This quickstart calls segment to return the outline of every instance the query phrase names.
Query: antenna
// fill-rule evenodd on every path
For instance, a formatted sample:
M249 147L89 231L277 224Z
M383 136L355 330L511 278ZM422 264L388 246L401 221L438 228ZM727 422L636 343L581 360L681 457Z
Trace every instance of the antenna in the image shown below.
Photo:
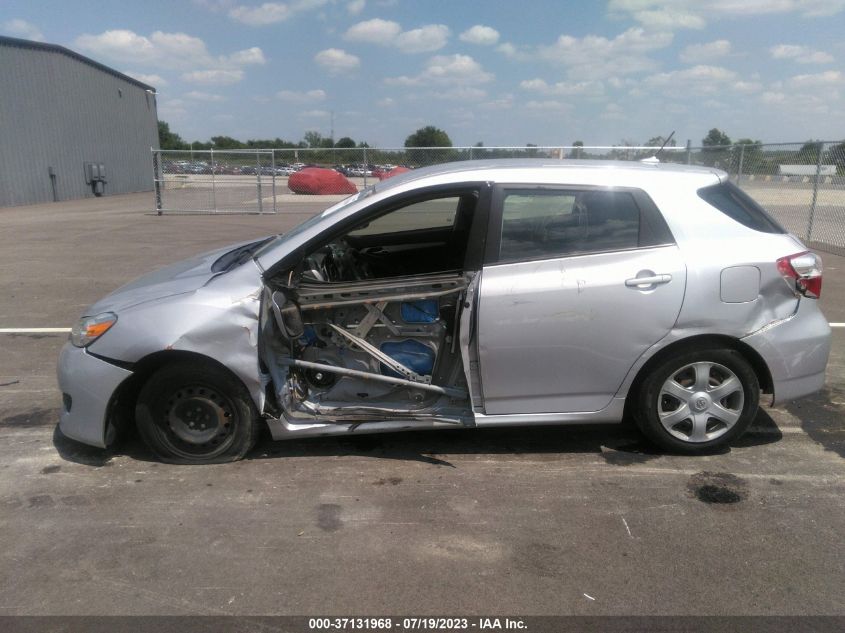
M659 156L665 147L675 134L675 133L674 129L669 136L665 140L663 144L657 152L655 153L654 158L659 158Z

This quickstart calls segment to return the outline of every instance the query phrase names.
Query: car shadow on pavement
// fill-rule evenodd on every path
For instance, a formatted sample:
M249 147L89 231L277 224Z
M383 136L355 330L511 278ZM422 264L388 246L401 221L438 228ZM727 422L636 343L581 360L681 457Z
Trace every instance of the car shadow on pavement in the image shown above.
M631 421L626 420L622 424L586 425L560 427L493 429L459 429L308 438L286 441L273 441L266 432L247 456L246 460L262 460L288 457L361 456L379 459L420 462L443 467L456 467L447 457L454 455L505 455L552 461L562 455L591 453L604 459L608 464L622 466L646 462L669 453L646 441ZM113 456L122 455L140 461L157 461L134 432L128 433L114 448L100 449L84 445L66 438L56 426L53 436L54 447L64 460L97 468L109 466ZM761 409L747 434L733 443L734 447L754 447L780 441L782 434L772 418ZM727 454L731 448L724 448L707 454Z

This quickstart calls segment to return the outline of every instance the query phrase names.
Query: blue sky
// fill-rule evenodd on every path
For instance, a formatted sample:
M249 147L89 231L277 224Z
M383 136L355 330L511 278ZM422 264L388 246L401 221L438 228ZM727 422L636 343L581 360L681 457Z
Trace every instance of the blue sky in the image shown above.
M156 86L160 117L187 140L203 140L219 134L243 139L277 137L298 141L310 129L329 136L333 111L335 137L348 136L382 147L401 146L406 136L422 125L433 124L447 131L456 145L569 144L578 138L588 145L643 141L675 130L679 145L691 138L695 146L711 127L719 127L733 138L750 137L768 142L845 139L845 0L620 0L596 1L532 0L287 0L276 2L241 0L153 0L116 2L4 0L0 8L0 34L59 43Z

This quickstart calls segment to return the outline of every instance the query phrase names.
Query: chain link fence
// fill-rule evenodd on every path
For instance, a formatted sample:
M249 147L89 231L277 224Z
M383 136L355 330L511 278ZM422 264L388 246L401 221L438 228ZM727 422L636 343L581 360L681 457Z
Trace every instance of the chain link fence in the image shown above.
M275 213L277 208L276 201L277 171L273 165L273 150L152 150L156 210L158 214L194 213L199 214L222 213Z
M396 148L313 148L237 150L152 150L157 213L275 213L291 203L312 200L328 205L370 184L407 170L444 162L509 158L525 158L638 161L653 156L658 148L625 146L530 146L516 147ZM752 144L706 147L665 147L660 154L661 162L717 167L729 173L731 179L771 212L785 228L818 249L845 254L845 142L810 142L787 144ZM313 172L313 166L327 171Z

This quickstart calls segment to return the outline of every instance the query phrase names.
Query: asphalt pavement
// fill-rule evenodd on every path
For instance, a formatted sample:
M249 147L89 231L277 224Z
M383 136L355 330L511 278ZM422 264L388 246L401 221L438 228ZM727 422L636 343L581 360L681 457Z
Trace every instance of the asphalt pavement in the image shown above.
M188 468L157 463L136 439L113 452L83 447L56 432L60 395L55 384L55 361L66 334L0 334L0 615L136 614L479 614L546 615L569 614L774 615L845 614L845 549L841 532L845 523L845 329L836 328L826 390L810 398L760 412L749 435L723 453L697 457L661 455L626 424L608 427L434 432L277 442L264 438L245 462ZM0 210L0 328L69 327L90 302L150 269L226 244L284 230L326 206L318 199L286 201L277 215L160 217L150 214L151 193ZM845 258L823 254L826 267L821 305L830 322L845 322Z

